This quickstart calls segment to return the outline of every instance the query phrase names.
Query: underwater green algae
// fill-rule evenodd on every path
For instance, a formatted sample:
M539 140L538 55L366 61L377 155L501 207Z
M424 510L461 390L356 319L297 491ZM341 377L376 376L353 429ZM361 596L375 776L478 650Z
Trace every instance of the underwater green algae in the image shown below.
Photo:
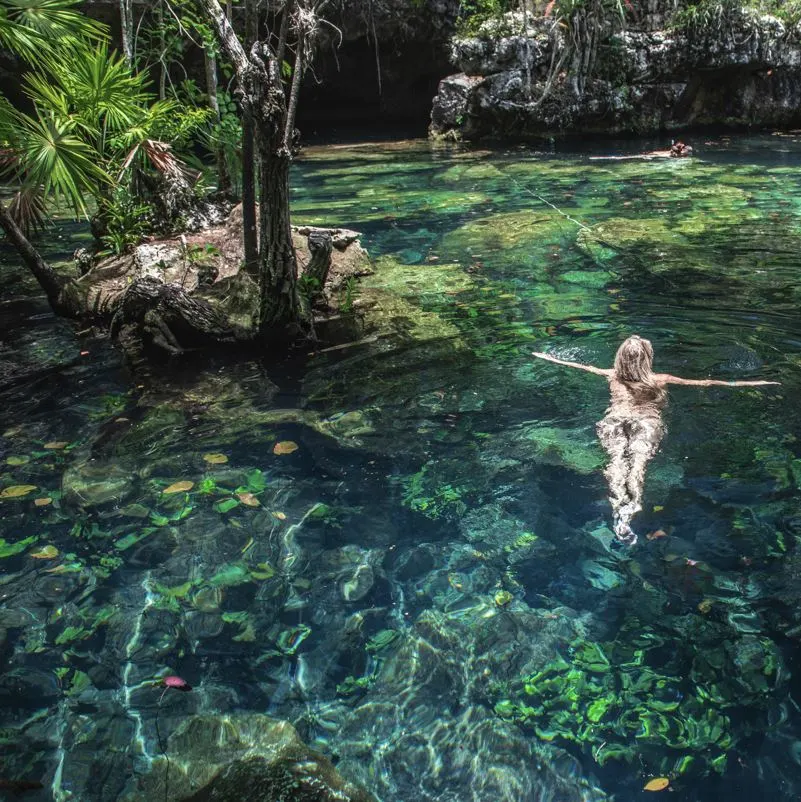
M778 650L770 640L747 635L693 656L689 677L650 666L651 653L664 646L664 638L640 629L639 622L632 622L638 631L631 642L596 643L584 640L573 641L557 659L540 670L523 678L516 688L520 696L498 700L494 709L498 715L532 728L543 740L577 744L601 767L610 761L639 762L652 774L678 776L687 773L724 772L738 736L727 711L744 706L760 707L767 694L777 689L786 679Z

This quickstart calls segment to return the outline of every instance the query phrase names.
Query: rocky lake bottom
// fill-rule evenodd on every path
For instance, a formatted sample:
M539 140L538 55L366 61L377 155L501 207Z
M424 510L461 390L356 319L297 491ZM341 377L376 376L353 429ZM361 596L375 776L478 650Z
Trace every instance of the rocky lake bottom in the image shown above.
M801 646L801 415L796 404L801 362L801 138L790 135L700 139L692 159L611 159L652 143L599 143L591 150L465 149L414 142L310 148L293 168L294 222L355 228L376 262L375 274L345 287L344 311L363 321L364 337L344 347L268 363L231 357L168 366L161 381L139 382L109 343L53 318L9 248L0 256L0 780L40 783L25 799L95 802L186 799L236 756L314 750L331 760L322 769L386 802L635 802L664 780L674 802L795 801L801 790L801 723L797 667ZM691 377L771 379L782 386L758 388L674 388L666 412L667 436L649 469L634 549L613 545L601 450L594 428L609 402L603 379L532 359L533 350L606 367L631 332L654 342L656 370ZM44 250L51 259L65 259L89 237L87 225L62 222L47 233ZM164 686L166 676L181 677L192 690Z

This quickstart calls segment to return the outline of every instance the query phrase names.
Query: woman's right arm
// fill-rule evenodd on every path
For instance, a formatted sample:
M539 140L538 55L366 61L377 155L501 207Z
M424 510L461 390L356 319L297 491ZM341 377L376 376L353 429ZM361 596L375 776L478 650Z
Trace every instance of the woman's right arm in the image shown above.
M558 358L542 352L532 352L532 355L541 359L565 366L583 370L594 374L609 377L612 373L612 369L603 369L590 365L564 360Z

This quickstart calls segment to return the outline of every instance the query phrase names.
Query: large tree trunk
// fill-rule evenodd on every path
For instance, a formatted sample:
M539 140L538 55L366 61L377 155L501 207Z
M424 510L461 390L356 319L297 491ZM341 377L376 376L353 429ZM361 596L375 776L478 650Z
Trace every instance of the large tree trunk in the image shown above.
M221 119L218 96L217 62L213 47L207 46L204 50L204 60L208 101L218 127ZM223 195L228 196L232 194L231 182L224 147L218 143L215 154L217 169L218 189Z
M260 226L260 275L261 309L260 329L263 335L269 335L271 330L300 325L301 311L296 285L297 271L296 257L292 241L290 221L288 213L289 199L289 154L273 140L260 141L260 204L259 208ZM278 129L278 136L282 138L282 129ZM280 212L286 208L286 215Z
M242 127L242 192L243 214L243 242L245 269L254 278L258 278L258 241L256 211L256 156L254 140L254 125L251 110L247 106L243 112ZM257 0L245 0L245 47L250 50L258 37L258 17Z
M30 270L42 288L53 311L59 314L72 314L68 301L62 296L67 280L57 274L54 269L44 261L8 212L5 206L0 201L0 226L4 230L9 241L16 249L25 264Z
M286 102L280 75L280 66L268 45L254 45L249 56L244 50L217 0L198 0L218 35L221 46L233 64L242 93L242 103L252 111L260 162L260 239L259 274L261 319L260 330L263 336L270 337L280 332L310 330L310 321L304 316L297 292L297 262L291 238L289 210L289 167L291 156L283 144Z

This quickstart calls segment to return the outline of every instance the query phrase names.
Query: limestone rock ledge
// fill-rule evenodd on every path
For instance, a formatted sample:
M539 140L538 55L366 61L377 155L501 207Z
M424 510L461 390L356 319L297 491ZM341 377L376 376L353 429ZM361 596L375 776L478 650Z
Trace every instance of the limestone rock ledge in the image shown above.
M533 18L524 25L520 15L506 15L504 21L484 24L476 36L451 40L451 60L459 72L442 80L432 106L431 136L470 140L495 137L536 137L575 133L651 133L707 126L792 128L801 125L801 26L787 27L780 19L743 8L715 25L666 24L666 15L651 14L638 21L638 26L607 34L599 49L593 74L581 91L567 70L559 75L542 103L554 43L548 32L549 19Z

